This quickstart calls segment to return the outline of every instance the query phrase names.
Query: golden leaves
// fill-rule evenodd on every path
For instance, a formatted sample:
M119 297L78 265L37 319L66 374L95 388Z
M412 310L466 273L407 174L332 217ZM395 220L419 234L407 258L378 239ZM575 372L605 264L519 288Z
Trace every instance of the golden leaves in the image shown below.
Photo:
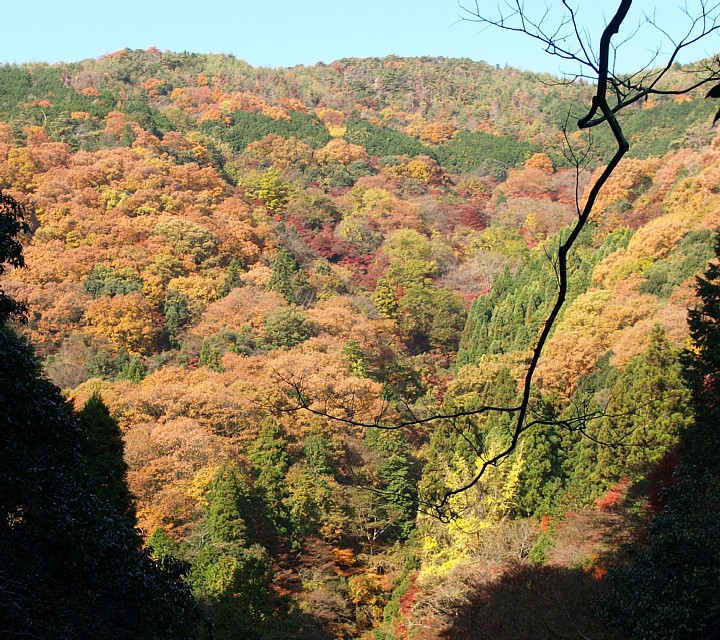
M148 354L152 349L157 332L150 305L140 293L135 292L111 297L103 296L89 303L85 313L85 318L87 323L86 330L91 333L107 338L117 349L121 348L135 354Z

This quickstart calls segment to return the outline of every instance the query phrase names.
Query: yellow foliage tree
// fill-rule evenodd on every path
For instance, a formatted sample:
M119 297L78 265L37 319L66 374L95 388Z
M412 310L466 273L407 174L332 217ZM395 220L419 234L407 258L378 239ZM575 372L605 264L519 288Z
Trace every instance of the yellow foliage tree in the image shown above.
M532 169L537 169L547 173L554 173L554 167L552 161L547 154L540 152L532 155L524 164L525 168Z
M287 138L274 134L268 134L263 139L252 142L248 145L243 153L243 157L251 164L255 163L262 167L273 166L283 170L301 170L312 162L313 150L309 145L293 137Z
M618 167L600 191L594 206L591 221L599 222L605 218L605 225L611 229L618 224L618 219L620 214L631 207L635 201L652 183L655 172L659 164L659 160L655 158L641 159L630 158L622 160ZM588 185L593 185L604 169L604 167L599 167L594 173ZM591 187L589 186L583 196L581 204L585 201Z
M356 161L363 161L368 162L369 158L367 153L363 147L359 145L349 143L341 138L337 138L329 142L322 148L315 152L315 158L318 163L323 164L337 164L346 166Z
M91 302L88 306L85 315L86 331L106 338L118 348L122 348L133 354L147 354L152 351L157 331L153 318L151 307L144 297L138 291L123 295L117 295L113 297L103 296Z
M439 144L452 139L457 134L457 129L451 122L435 122L431 123L428 123L421 127L417 133L417 135L421 140L435 144Z
M412 178L424 184L440 185L445 183L449 180L449 176L443 167L439 165L435 159L423 155L419 155L412 158L405 158L400 164L388 167L385 171L395 178Z

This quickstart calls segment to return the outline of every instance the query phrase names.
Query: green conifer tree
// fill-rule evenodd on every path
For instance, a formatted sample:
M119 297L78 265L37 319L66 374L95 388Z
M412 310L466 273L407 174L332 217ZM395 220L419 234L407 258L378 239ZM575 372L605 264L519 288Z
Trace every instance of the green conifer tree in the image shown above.
M365 440L368 446L380 454L380 459L377 464L378 486L379 492L378 509L385 512L385 517L393 523L388 533L388 537L406 538L413 528L417 509L417 480L413 473L409 447L406 441L397 431L372 430L367 432Z
M322 435L313 433L306 437L303 446L303 451L305 459L309 466L321 474L328 475L332 474L332 459Z
M128 358L126 353L124 358L118 358L118 362L119 366L117 375L117 379L124 380L128 380L136 383L140 383L146 375L146 368L139 356L135 356Z
M596 452L596 467L590 478L602 490L626 476L637 480L650 471L666 452L677 444L681 433L692 421L692 410L689 392L683 380L681 366L677 352L671 348L661 327L657 326L651 332L647 349L644 353L631 359L615 384L603 419L598 421L594 437L600 443L593 446Z
M272 629L279 618L285 618L287 613L286 603L272 590L273 573L270 556L265 548L253 541L255 532L249 523L257 505L252 504L249 486L238 468L228 467L221 472L207 496L208 504L201 535L189 578L196 595L203 604L212 622L215 636L218 640L272 638Z
M238 469L228 468L221 473L208 495L209 504L204 524L208 536L213 546L231 552L235 552L246 546L248 539L248 526L241 512L241 503L247 500L249 489L247 483L242 477Z
M266 287L267 291L276 291L292 304L306 304L312 296L312 289L307 282L300 265L293 255L284 247L279 250L274 262L271 276Z
M225 281L222 290L223 297L231 292L235 288L242 286L243 284L241 277L246 271L242 266L241 262L236 258L232 258L226 269Z
M212 346L210 340L206 338L203 341L197 365L205 367L213 371L220 372L223 370L220 351Z
M153 558L161 562L166 561L166 559L180 558L180 550L179 546L168 534L164 528L158 527L153 533L148 540L147 545L151 553Z
M179 347L178 337L181 331L187 324L190 319L190 314L187 296L174 290L169 290L166 294L163 307L165 318L165 329L172 347Z
M288 514L284 502L287 497L287 487L285 481L285 477L289 467L289 457L287 451L287 442L282 427L273 420L268 418L263 425L257 439L250 448L249 457L253 464L253 471L255 478L255 487L260 490L265 506L267 515L278 532L286 532L288 524Z
M520 475L517 501L519 514L525 516L541 515L549 512L553 505L553 501L558 498L563 484L562 461L562 435L559 427L551 425L531 430L525 437L522 447L524 462Z

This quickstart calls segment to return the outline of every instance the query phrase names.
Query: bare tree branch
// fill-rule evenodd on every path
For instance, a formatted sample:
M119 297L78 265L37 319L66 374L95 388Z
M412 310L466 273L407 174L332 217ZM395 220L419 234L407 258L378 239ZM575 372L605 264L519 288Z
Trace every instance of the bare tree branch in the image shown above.
M682 95L720 78L720 57L702 64L686 84L679 88L664 86L663 82L684 50L720 29L720 2L708 4L707 0L698 0L698 9L692 13L685 4L683 11L690 23L681 36L673 38L670 32L660 27L655 14L644 14L644 24L652 27L672 46L662 66L654 67L663 54L660 45L650 55L650 64L631 74L620 75L616 71L620 48L633 39L642 25L638 25L616 46L613 41L627 17L633 0L618 0L617 9L602 32L596 54L588 31L579 24L578 13L569 0L560 0L563 10L559 17L546 5L537 18L532 17L523 0L501 0L496 6L494 16L484 12L480 0L474 0L471 8L460 2L467 20L480 23L484 27L522 34L540 43L550 55L579 64L580 70L572 79L592 79L597 85L586 114L577 121L577 129L590 131L601 125L609 126L616 143L616 149L610 160L590 187L586 201L580 203L579 176L589 160L592 144L579 153L572 147L565 129L566 155L576 167L576 204L577 218L551 260L558 286L556 298L537 339L521 385L519 404L512 406L481 405L472 409L418 416L406 402L404 409L409 418L392 420L390 404L386 401L372 422L357 420L353 408L354 398L344 403L335 397L332 403L315 398L303 387L303 380L277 374L278 380L288 391L289 403L282 409L286 411L304 411L356 427L396 430L445 421L478 454L482 463L474 475L460 486L447 490L437 504L420 503L435 516L443 519L453 497L468 491L478 483L489 468L498 466L514 452L522 435L531 428L554 425L580 433L602 446L617 446L622 442L603 442L589 435L586 428L591 421L610 416L601 410L563 420L533 414L531 402L535 374L544 349L567 298L569 282L568 257L590 217L599 193L630 148L617 115L629 106L651 95ZM457 425L457 420L467 420L492 413L513 415L508 442L503 449L486 458Z

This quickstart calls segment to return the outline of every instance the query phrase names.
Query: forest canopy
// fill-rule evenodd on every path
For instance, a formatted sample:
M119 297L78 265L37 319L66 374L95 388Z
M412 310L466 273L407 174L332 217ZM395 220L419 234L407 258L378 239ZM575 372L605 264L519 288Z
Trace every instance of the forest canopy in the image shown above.
M717 470L712 401L716 381L718 177L720 141L711 125L716 106L705 100L708 63L668 66L647 99L630 101L616 115L630 150L617 156L618 136L600 132L589 139L567 129L568 114L592 103L597 84L548 82L549 77L463 60L424 58L347 59L312 67L257 69L230 57L127 49L81 63L0 67L0 337L5 510L2 617L13 621L6 631L56 638L86 637L89 629L107 629L107 637L215 637L427 640L492 633L499 638L588 634L601 638L681 638L718 629L718 557L708 545L717 529ZM609 74L611 86L623 101L626 79ZM553 257L566 245L564 267Z

